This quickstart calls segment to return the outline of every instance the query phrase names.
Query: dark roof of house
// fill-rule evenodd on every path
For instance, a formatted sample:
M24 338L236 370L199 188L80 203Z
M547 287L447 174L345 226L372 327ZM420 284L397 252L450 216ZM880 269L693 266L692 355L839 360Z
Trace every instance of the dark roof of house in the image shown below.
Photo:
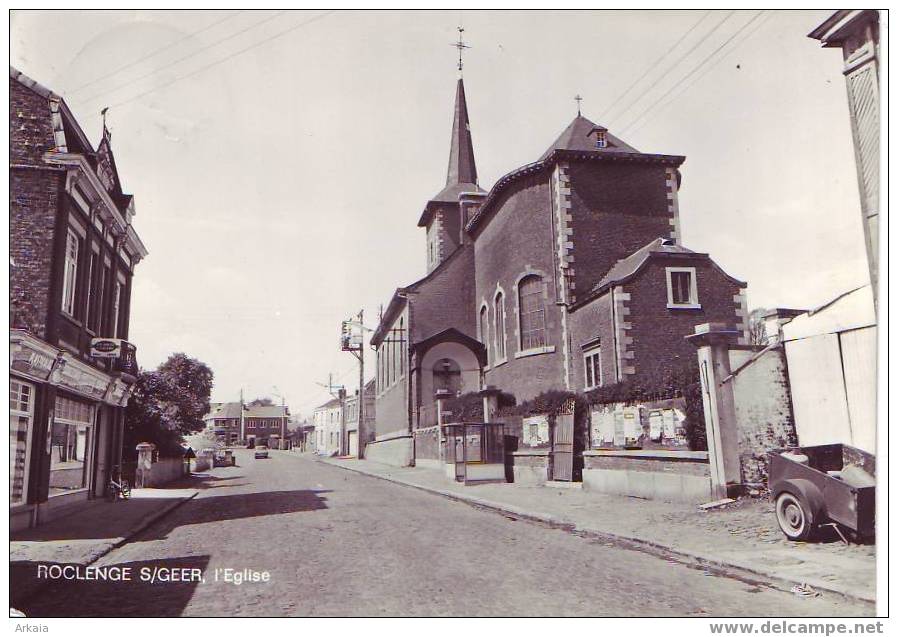
M539 159L545 161L555 150L582 151L591 151L603 153L618 153L622 152L639 153L639 151L611 134L607 132L607 128L596 124L579 114L567 127ZM603 148L597 148L594 140L589 136L596 130L606 131L607 145Z
M698 254L691 250L662 238L658 238L626 257L616 262L595 287L594 289L604 288L614 283L625 280L637 272L652 254Z
M617 284L624 283L640 272L650 259L661 256L707 261L724 276L740 287L746 287L746 283L731 276L724 271L711 259L707 253L699 253L691 250L668 239L658 238L615 263L605 276L582 298L578 299L574 305L575 309L584 305Z
M282 405L248 405L245 417L248 418L280 418L290 414L287 407Z
M214 403L210 405L210 411L203 419L235 419L240 418L241 413L240 402L226 402L222 403Z

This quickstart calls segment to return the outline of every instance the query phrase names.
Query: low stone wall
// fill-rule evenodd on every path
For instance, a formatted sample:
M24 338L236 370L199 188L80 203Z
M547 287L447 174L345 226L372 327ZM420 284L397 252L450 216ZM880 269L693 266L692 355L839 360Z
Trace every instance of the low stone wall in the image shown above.
M593 450L584 452L583 484L585 489L602 493L687 503L708 502L711 498L711 483L707 452L650 450Z
M421 465L423 461L434 461L439 463L440 457L440 433L438 425L414 430L415 456L416 464Z
M145 482L144 487L156 487L161 486L178 479L184 475L186 464L182 458L162 458L152 464L149 479Z
M413 440L411 436L406 435L385 440L371 442L366 446L365 453L366 459L375 462L395 466L403 467L412 465L413 457Z
M526 485L544 485L548 480L550 455L549 449L524 449L507 454L512 466L512 475L514 483Z

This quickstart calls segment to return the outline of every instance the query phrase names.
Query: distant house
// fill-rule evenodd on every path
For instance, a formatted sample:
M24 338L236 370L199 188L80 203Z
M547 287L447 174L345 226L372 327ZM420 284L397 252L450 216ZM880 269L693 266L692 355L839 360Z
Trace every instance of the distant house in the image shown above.
M285 406L267 405L243 405L239 402L212 403L210 411L203 419L206 424L221 441L229 445L238 444L264 445L276 448L286 448L288 444L287 427L289 419L289 408Z
M359 439L358 435L359 429L359 408L358 389L353 394L345 399L345 415L346 446L344 450L347 455L358 457L359 452ZM371 379L365 386L364 419L365 425L363 429L366 433L365 445L374 439L374 429L376 404L375 393L375 380Z
M316 408L313 413L313 421L316 439L315 446L316 453L329 456L341 454L344 430L344 422L343 399L335 398Z

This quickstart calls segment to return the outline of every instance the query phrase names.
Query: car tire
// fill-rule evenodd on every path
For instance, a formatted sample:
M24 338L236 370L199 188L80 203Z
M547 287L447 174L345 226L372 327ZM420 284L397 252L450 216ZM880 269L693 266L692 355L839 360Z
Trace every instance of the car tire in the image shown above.
M794 541L805 541L812 538L816 529L816 523L812 512L805 499L785 490L777 496L775 506L776 516L780 527L787 539Z

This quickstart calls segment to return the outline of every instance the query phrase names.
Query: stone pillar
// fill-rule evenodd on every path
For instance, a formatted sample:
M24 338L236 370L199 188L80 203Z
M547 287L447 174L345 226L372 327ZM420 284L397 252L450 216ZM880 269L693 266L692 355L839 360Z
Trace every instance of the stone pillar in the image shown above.
M698 358L701 381L709 459L713 493L717 499L724 499L736 493L741 486L741 469L733 383L722 383L730 374L729 346L737 343L741 333L739 329L720 323L707 323L695 326L695 334L685 337L698 348Z
M500 390L494 386L490 385L479 392L479 393L483 400L483 406L484 422L487 423L493 422L498 411L498 397L500 393Z
M150 486L152 465L152 453L155 446L150 443L143 442L138 444L136 448L138 455L136 473L136 488L144 488Z

